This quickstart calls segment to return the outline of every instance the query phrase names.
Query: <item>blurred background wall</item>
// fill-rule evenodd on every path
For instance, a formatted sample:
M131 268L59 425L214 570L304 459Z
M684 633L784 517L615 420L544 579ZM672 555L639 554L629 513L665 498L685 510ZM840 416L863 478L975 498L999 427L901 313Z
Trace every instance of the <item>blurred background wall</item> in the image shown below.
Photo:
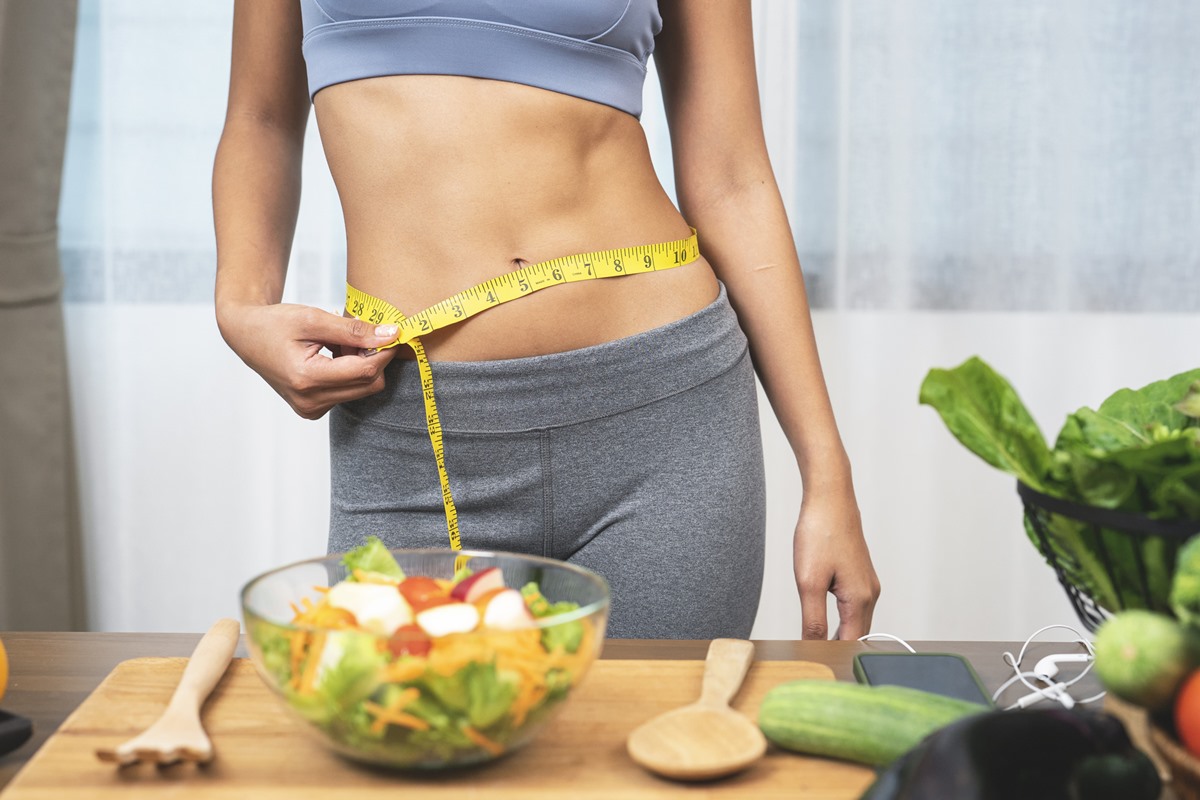
M916 394L925 371L979 354L1012 381L1051 440L1066 414L1123 386L1137 386L1200 365L1200 48L1200 5L1184 0L1139 5L1118 0L1015 0L1002 4L891 0L804 2L755 0L759 76L769 145L809 284L824 367L854 470L867 533L884 588L873 629L913 639L1022 639L1044 624L1077 622L1055 578L1025 537L1014 483L960 447ZM210 175L227 89L232 2L164 3L147 0L81 0L61 217L67 332L78 451L90 626L102 630L203 630L218 616L236 614L240 584L264 568L323 553L327 526L328 467L325 423L302 421L224 345L214 323L211 298L215 258L210 207ZM342 304L344 257L340 210L313 123L306 151L305 191L286 299L335 310ZM768 461L769 566L755 637L800 637L799 607L790 570L790 542L801 493L792 457L764 401L763 431ZM669 143L653 74L643 120L664 184L671 190Z

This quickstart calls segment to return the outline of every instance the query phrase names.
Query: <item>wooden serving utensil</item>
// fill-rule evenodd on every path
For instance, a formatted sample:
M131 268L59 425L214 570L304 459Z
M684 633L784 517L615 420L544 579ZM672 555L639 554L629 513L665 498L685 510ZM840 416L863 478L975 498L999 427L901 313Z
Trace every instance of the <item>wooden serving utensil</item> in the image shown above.
M166 765L182 760L208 764L214 756L211 742L201 724L199 710L226 670L238 643L241 628L237 620L225 618L215 623L197 645L165 711L153 725L144 732L114 748L100 748L95 752L99 759L124 765L145 761Z
M766 741L757 724L728 706L741 685L753 658L754 649L751 641L734 639L713 639L707 654L700 699L695 702L652 718L633 731L627 739L627 749L634 762L655 773L676 780L704 780L724 776L744 769L762 757L766 749Z

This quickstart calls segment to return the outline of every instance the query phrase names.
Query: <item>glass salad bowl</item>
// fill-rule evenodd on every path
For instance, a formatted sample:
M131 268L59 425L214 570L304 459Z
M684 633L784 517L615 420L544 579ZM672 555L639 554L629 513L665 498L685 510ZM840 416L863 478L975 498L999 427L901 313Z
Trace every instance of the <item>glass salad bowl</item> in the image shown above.
M352 552L290 564L251 579L240 592L250 654L260 676L294 713L331 748L350 759L397 768L435 769L487 762L525 745L562 708L601 650L609 612L609 589L603 578L588 570L552 559L505 553L441 550L391 550L374 538Z

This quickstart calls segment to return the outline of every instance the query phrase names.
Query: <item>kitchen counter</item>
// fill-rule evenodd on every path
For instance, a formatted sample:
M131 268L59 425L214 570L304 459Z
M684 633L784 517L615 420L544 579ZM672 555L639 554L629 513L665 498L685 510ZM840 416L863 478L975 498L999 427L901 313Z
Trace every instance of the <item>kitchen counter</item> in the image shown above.
M147 656L189 656L202 634L128 633L0 633L10 658L9 690L0 705L4 710L33 719L34 737L15 752L0 758L0 788L4 787L69 715L88 696L120 661ZM852 681L852 658L856 652L900 650L899 644L881 639L870 642L764 640L755 642L758 660L806 660L828 665L838 679ZM958 652L969 659L990 691L995 689L1012 674L1001 658L1004 651L1017 652L1021 643L976 641L967 642L910 642L920 652ZM704 659L708 641L682 640L606 640L602 659ZM1026 656L1031 664L1048 653L1073 651L1078 645L1056 641L1032 644ZM1097 684L1089 678L1079 684L1079 698L1095 693ZM236 655L246 657L244 636Z

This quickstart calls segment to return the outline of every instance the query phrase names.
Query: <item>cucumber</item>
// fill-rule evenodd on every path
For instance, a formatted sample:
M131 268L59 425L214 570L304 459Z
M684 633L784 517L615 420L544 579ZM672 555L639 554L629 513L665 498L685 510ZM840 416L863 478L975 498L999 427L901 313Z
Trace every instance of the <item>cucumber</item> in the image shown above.
M873 686L822 680L798 680L781 684L769 690L760 707L757 724L769 740L783 749L877 766L888 764L915 746L930 733L961 718L989 710L985 706L919 690L896 686Z
M1103 622L1095 633L1095 672L1106 690L1123 699L1152 711L1164 709L1169 705L1183 680L1197 665L1197 635L1174 619L1163 614L1136 609L1119 612Z

